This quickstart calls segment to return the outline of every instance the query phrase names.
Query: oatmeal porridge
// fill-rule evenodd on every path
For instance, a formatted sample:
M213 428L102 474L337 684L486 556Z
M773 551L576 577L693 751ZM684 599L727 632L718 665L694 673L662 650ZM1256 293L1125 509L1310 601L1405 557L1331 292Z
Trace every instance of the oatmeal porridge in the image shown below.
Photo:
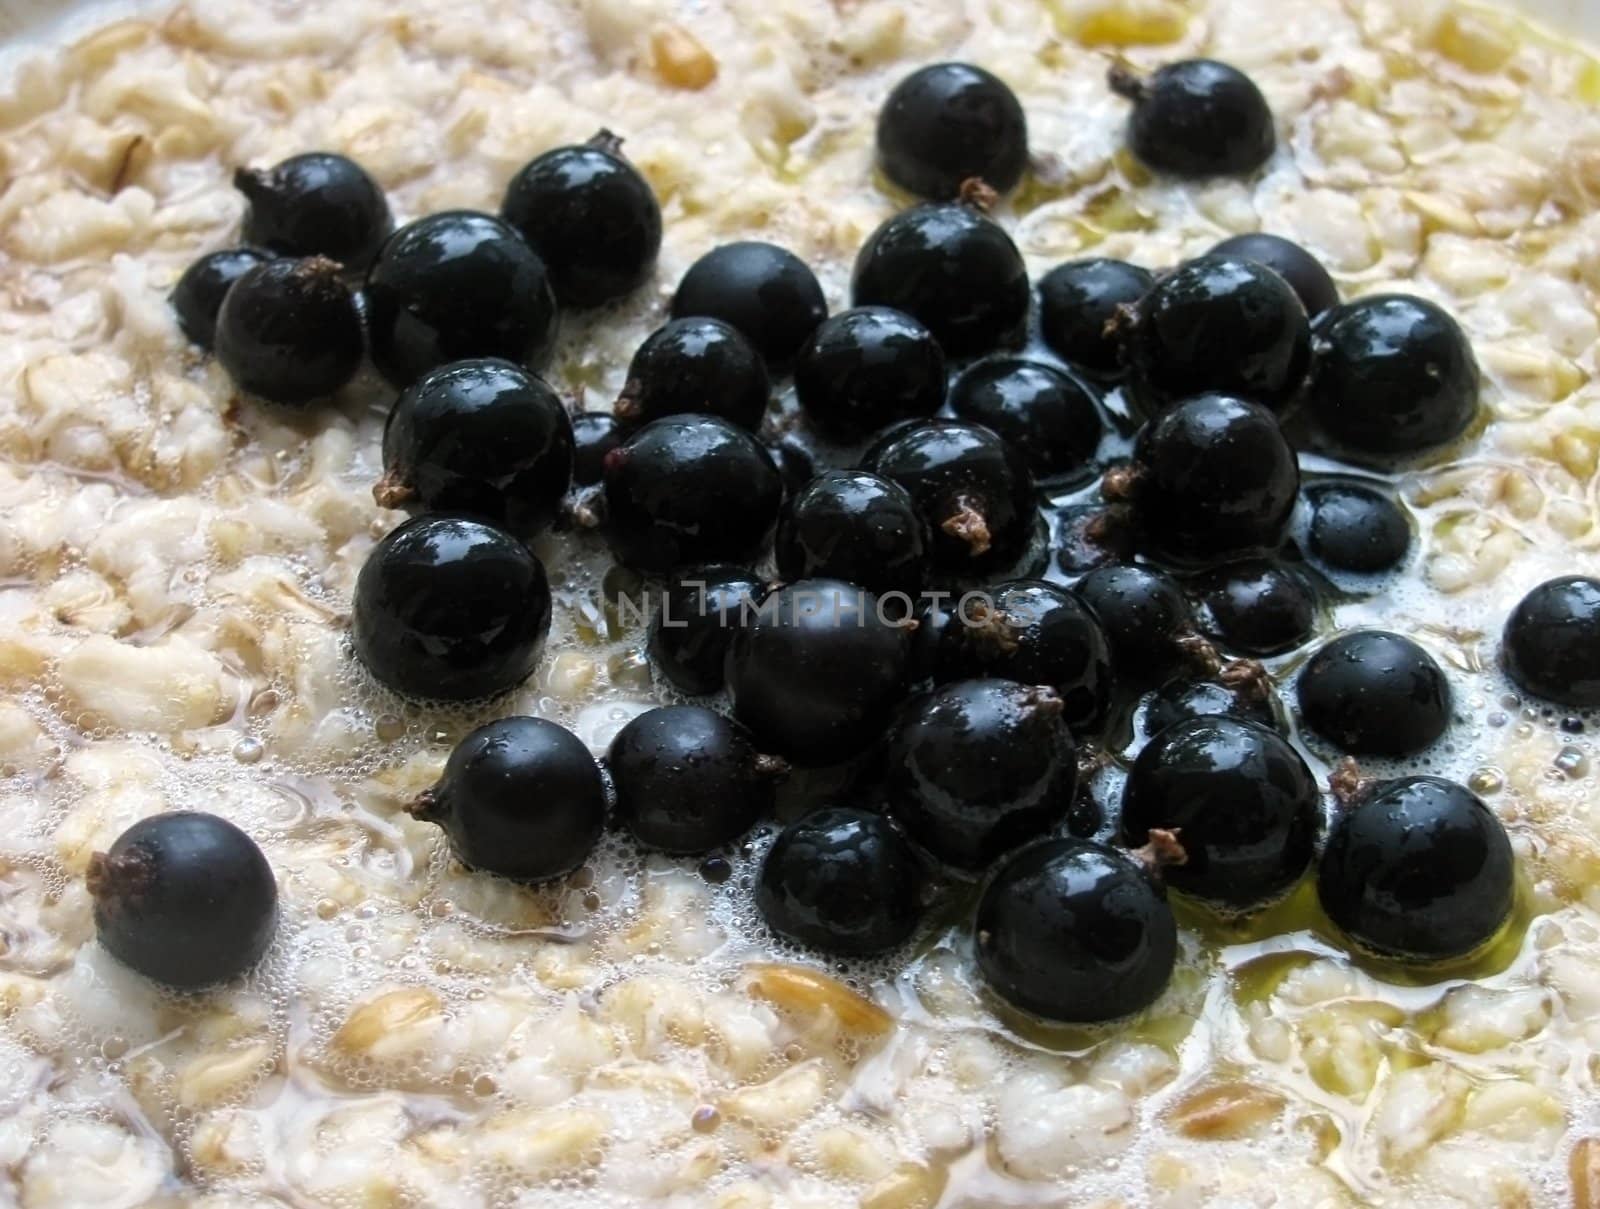
M1600 857L1590 718L1522 696L1500 672L1501 625L1529 589L1557 575L1599 571L1600 389L1593 381L1600 326L1600 59L1494 9L1366 0L716 0L197 1L84 23L14 62L0 108L0 803L0 1200L25 1206L767 1206L1600 1205ZM651 854L609 834L577 873L531 889L466 869L412 806L474 726L513 713L560 721L600 755L627 721L678 696L655 671L602 537L569 528L534 540L554 598L550 634L532 678L489 707L431 707L381 690L351 654L356 575L403 515L373 502L392 390L369 366L330 403L292 412L247 397L178 330L168 296L198 255L237 244L244 205L232 172L316 149L348 154L382 186L398 223L457 208L496 212L509 180L537 153L614 130L660 201L665 235L651 281L599 312L566 311L545 378L580 410L608 412L686 269L711 247L746 238L787 246L818 273L831 312L849 307L851 262L878 225L910 201L875 168L873 124L887 91L917 66L949 59L985 65L1014 89L1028 117L1029 172L993 209L1037 279L1060 261L1105 255L1163 271L1237 234L1270 230L1314 250L1348 299L1401 291L1445 306L1472 338L1486 416L1463 439L1372 476L1397 491L1417 538L1400 573L1332 582L1308 642L1264 662L1289 707L1299 669L1334 632L1378 625L1413 639L1445 669L1455 701L1446 737L1414 759L1362 759L1367 776L1431 772L1469 785L1503 821L1517 860L1516 907L1492 943L1464 962L1427 970L1354 954L1321 913L1310 876L1277 905L1230 923L1179 895L1176 969L1153 1005L1110 1026L1047 1026L1004 1007L974 972L970 892L954 889L890 958L833 961L773 938L751 901L772 821L706 862ZM199 996L164 994L96 943L91 861L137 820L180 808L222 815L257 841L278 878L279 929L255 971ZM1203 54L1248 71L1275 114L1276 149L1260 172L1196 181L1153 175L1124 148L1128 103L1105 84L1114 60L1140 72ZM1125 734L1093 778L1102 801L1131 761ZM1324 783L1340 753L1310 733L1297 743ZM770 425L794 421L793 387L777 376ZM1087 482L1056 493L1068 507L1099 498ZM1348 471L1307 454L1304 474Z

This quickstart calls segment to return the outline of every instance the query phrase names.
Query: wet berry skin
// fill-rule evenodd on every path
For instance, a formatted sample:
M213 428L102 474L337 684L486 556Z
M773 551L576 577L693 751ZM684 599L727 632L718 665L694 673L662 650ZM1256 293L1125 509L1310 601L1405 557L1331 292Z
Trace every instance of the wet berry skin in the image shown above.
M1304 382L1310 355L1310 329L1304 306L1287 281L1268 268L1249 260L1210 255L1188 261L1159 279L1137 304L1125 348L1131 386L1145 409L1155 412L1177 400L1210 392L1239 396L1277 411L1285 408Z
M886 817L847 807L828 807L813 812L784 828L766 855L754 892L755 903L768 925L777 935L824 953L860 957L872 956L897 947L913 934L920 919L923 872L916 854Z
M658 202L643 176L621 153L622 140L604 130L585 144L553 148L525 165L509 184L501 205L501 217L523 237L545 262L556 297L562 306L588 309L619 299L643 284L653 274L662 239L662 219Z
M931 417L945 400L945 353L925 326L910 316L889 307L860 307L834 315L820 325L799 356L795 370L796 396L804 412L820 430L840 440L859 440L897 422Z
M711 318L674 319L648 336L632 358L625 386L614 411L623 422L635 425L678 414L712 414L753 432L759 427L770 397L770 381L766 365L747 339L730 324Z
M340 154L315 152L292 156L267 170L238 169L233 182L251 203L243 223L244 242L288 256L303 257L321 255L349 270L364 270L393 230L393 218L383 191L362 167Z
M1512 612L1505 626L1502 641L1502 664L1516 687L1537 698L1584 709L1600 704L1600 580L1576 575L1553 579L1534 588Z
M1076 737L1086 738L1099 732L1107 718L1114 687L1109 644L1095 616L1074 594L1054 584L1024 578L984 587L979 598L933 605L924 614L914 637L921 670L936 683L993 676L1024 684L1049 686L1060 696L1063 717Z
M674 854L701 854L735 839L772 811L775 779L782 766L759 754L745 728L723 715L698 706L674 705L650 710L629 722L614 739L605 758L616 793L616 819L647 847Z
M921 591L926 575L931 536L926 522L909 493L896 482L863 470L828 470L821 473L787 501L780 515L773 545L779 577L786 581L817 577L839 579L860 585L879 595L895 591L913 599ZM899 602L910 612L911 600Z
M787 367L827 315L827 303L813 271L794 254L776 245L758 241L738 241L712 249L689 267L673 298L671 312L674 319L701 316L719 319L741 331L769 365Z
M663 573L686 565L745 560L755 554L775 521L782 497L782 481L764 447L750 433L720 418L704 415L671 416L646 425L604 459L604 478L609 540L614 555L625 565L641 571Z
M476 357L500 357L525 365L538 365L548 354L556 333L558 313L549 274L542 260L513 228L490 214L458 210L430 215L399 229L386 243L368 271L365 289L372 356L377 369L395 386L404 387L430 369L448 362Z
M1447 678L1435 660L1415 642L1390 632L1371 630L1344 634L1325 645L1306 664L1297 683L1302 720L1310 729L1349 755L1399 756L1411 755L1432 745L1449 726L1453 698Z
M1479 370L1466 334L1449 314L1428 300L1404 295L1370 295L1327 312L1317 323L1312 342L1313 358L1306 393L1307 409L1318 426L1337 443L1359 454L1386 456L1414 454L1457 440L1475 420L1479 405Z
M1259 405L1224 395L1210 394L1183 401L1162 413L1142 430L1134 451L1132 500L1135 516L1154 546L1175 562L1201 562L1277 546L1284 536L1296 504L1299 485L1298 461L1271 413Z
M551 619L551 598L543 565L518 538L487 522L463 517L424 515L403 523L374 546L356 581L351 632L357 657L378 682L407 697L459 701L491 697L521 684L534 671Z
M270 260L244 272L227 292L217 318L214 340L216 358L240 389L278 404L297 406L334 394L355 376L363 356L362 324L355 300L330 260Z
M1053 522L1050 544L1055 556L1055 566L1068 576L1079 577L1109 563L1130 561L1136 553L1137 535L1126 506L1068 505L1047 509L1047 515Z
M1033 537L1040 516L1032 477L1020 452L986 427L965 422L935 420L890 431L865 454L862 467L897 482L909 492L933 529L932 563L936 572L970 578L1009 568L1021 558Z
M1335 570L1361 574L1374 574L1392 570L1404 562L1412 542L1411 525L1404 511L1392 497L1378 489L1361 483L1336 481L1313 484L1304 491L1311 510L1307 541L1310 555Z
M1515 858L1503 826L1485 804L1461 785L1435 777L1419 776L1381 782L1363 789L1355 800L1335 815L1318 870L1318 894L1326 915L1359 947L1385 956L1425 963L1467 956L1490 941L1509 917L1515 898Z
M439 825L446 833L456 857L467 867L526 883L536 883L567 875L589 857L604 830L608 798L602 772L586 745L567 729L544 719L518 716L498 719L472 731L452 751L439 782L417 799L410 811L414 817Z
M1302 302L1308 316L1315 317L1339 304L1338 288L1327 270L1317 258L1303 247L1285 238L1259 231L1231 237L1213 247L1208 255L1253 261L1278 273L1293 289Z
M1042 363L1001 356L981 361L962 374L950 391L950 406L958 418L989 427L1023 454L1037 482L1057 482L1087 475L1104 431L1097 391L1070 373Z
M1203 631L1229 649L1245 655L1269 656L1295 649L1310 640L1315 626L1317 597L1306 577L1283 563L1266 559L1252 559L1224 565L1201 576L1193 586L1200 602L1199 619Z
M611 414L600 412L580 412L571 417L574 446L573 481L580 486L591 486L602 481L604 457L624 441L627 435L623 425Z
M1140 844L1153 828L1177 832L1188 860L1163 871L1169 886L1230 911L1259 907L1280 898L1302 877L1312 859L1322 813L1317 782L1295 749L1275 730L1228 717L1198 717L1179 722L1156 735L1135 760L1123 793L1121 830L1123 843Z
M797 434L790 432L767 443L765 447L779 473L786 497L792 496L801 490L817 473L817 456L815 450Z
M892 712L904 697L909 659L909 633L870 592L842 581L810 578L769 592L734 636L727 656L726 677L736 717L749 726L764 747L800 766L817 767L840 763L864 752L887 728Z
M954 681L913 699L904 706L886 741L884 794L888 810L912 840L943 865L972 874L980 873L1005 852L1041 835L1067 816L1077 785L1077 749L1062 714L1062 701L1053 689L994 678Z
M1229 65L1203 58L1170 63L1143 80L1118 67L1111 72L1111 89L1135 103L1126 131L1129 148L1146 166L1160 173L1192 178L1252 174L1272 157L1276 144L1272 113L1264 96L1248 76Z
M890 93L879 115L876 135L878 162L888 178L903 189L932 201L954 198L963 182L976 177L998 192L1009 192L1020 180L1028 161L1026 117L1014 93L1006 84L984 69L965 63L941 63L921 68L900 81Z
M1118 315L1119 308L1134 306L1152 287L1155 277L1147 270L1120 260L1097 258L1066 262L1047 273L1038 283L1041 335L1049 347L1062 358L1098 377L1119 376L1124 366L1122 354L1124 339L1120 332L1106 328Z
M1285 725L1269 686L1258 687L1228 683L1219 679L1196 679L1179 675L1148 696L1145 707L1144 722L1147 735L1154 737L1177 723L1196 718L1221 717L1250 722L1282 732Z
M272 259L270 255L252 248L241 247L222 250L205 255L196 261L184 272L171 296L171 303L181 329L190 342L205 350L212 349L218 316L229 287L248 271Z
M1013 1007L1048 1020L1070 1023L1096 1023L1135 1013L1152 1003L1168 984L1177 956L1177 928L1163 888L1134 856L1107 845L1079 839L1053 839L1034 844L1015 854L995 873L980 902L975 921L977 965L990 989Z
M1194 619L1188 601L1178 583L1162 571L1147 566L1116 563L1094 569L1079 582L1075 590L1098 621L1110 647L1117 676L1134 682L1159 683L1188 659L1183 642L1195 636Z
M431 511L467 513L484 517L526 538L548 527L571 482L574 456L573 427L561 399L539 378L508 361L480 359L454 363L429 372L399 395L385 430L383 444L385 475L376 492L381 503Z
M733 637L765 590L762 581L745 568L725 565L704 567L688 571L664 590L659 611L652 621L648 650L656 669L676 688L691 695L708 695L723 688L726 656Z
M277 886L271 866L252 839L232 823L211 814L180 810L146 817L125 830L107 852L91 855L87 880L99 941L117 960L148 979L182 990L195 990L230 981L254 967L271 944L277 925Z
M976 207L961 203L927 203L902 212L885 221L869 238L856 257L852 283L854 306L885 306L905 312L926 326L948 356L968 357L1019 344L1024 334L1030 294L1025 263L1009 235Z

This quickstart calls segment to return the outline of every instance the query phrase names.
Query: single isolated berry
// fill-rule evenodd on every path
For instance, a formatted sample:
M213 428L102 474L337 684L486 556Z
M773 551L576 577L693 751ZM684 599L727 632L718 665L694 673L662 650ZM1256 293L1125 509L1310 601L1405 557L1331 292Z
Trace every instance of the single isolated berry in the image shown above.
M545 264L515 229L492 215L459 209L431 215L402 227L387 241L368 271L365 292L372 355L375 365L394 386L404 387L437 365L474 357L501 357L522 365L538 365L546 358L554 342L559 312Z
M269 260L245 271L228 290L217 317L214 339L216 358L240 389L274 403L297 406L333 395L355 376L363 357L362 322L354 296L340 277L337 265L325 258Z
M1453 705L1450 685L1438 663L1414 641L1386 631L1368 630L1342 634L1320 649L1306 664L1297 683L1301 717L1308 728L1347 754L1397 757L1415 754L1431 746L1447 730Z
M1137 683L1159 683L1193 659L1197 635L1189 602L1179 584L1170 576L1154 567L1114 562L1091 571L1075 587L1076 594L1091 610L1107 639L1117 677Z
M1524 597L1507 620L1502 637L1502 663L1509 678L1520 690L1541 699L1582 709L1600 705L1600 579L1574 575L1553 579L1537 586Z
M734 633L742 626L765 591L762 581L745 568L727 565L689 569L666 587L651 625L648 652L659 673L678 690L691 695L706 695L720 691L725 683L725 661Z
M773 546L778 574L785 581L818 577L842 580L863 586L881 597L893 591L907 598L899 602L908 613L926 578L931 537L928 526L910 494L900 484L867 471L827 470L816 476L786 502L779 518Z
M1222 62L1195 58L1166 65L1142 79L1121 64L1112 68L1109 80L1113 91L1134 103L1127 130L1127 144L1137 158L1154 171L1181 177L1245 176L1255 172L1271 158L1276 146L1273 116L1265 97L1249 76Z
M373 491L380 506L479 515L527 538L549 526L572 480L573 428L564 404L543 380L506 360L478 359L449 364L431 371L401 393L386 424L383 441L384 476Z
M924 874L916 854L886 817L851 808L835 806L816 810L784 828L765 857L754 892L755 904L770 928L781 937L830 955L870 957L899 946L914 932L921 917Z
M1208 255L1253 261L1278 273L1293 289L1301 301L1309 317L1313 318L1339 304L1337 286L1323 264L1305 248L1283 237L1262 232L1232 236L1213 247Z
M1056 354L1084 371L1101 378L1118 376L1124 368L1125 330L1114 322L1123 308L1131 308L1152 288L1155 278L1147 269L1114 259L1094 258L1062 263L1039 281L1040 327L1043 340Z
M1145 1008L1161 994L1170 979L1177 957L1177 926L1162 885L1159 862L1182 860L1179 842L1164 833L1138 854L1081 839L1053 839L1034 844L1013 855L994 875L979 904L975 924L977 966L988 986L1012 1007L1047 1020L1068 1023L1096 1023L1126 1016Z
M625 385L613 411L626 424L637 425L677 414L713 414L750 431L758 429L768 404L771 386L766 364L747 339L736 328L715 318L675 319L646 337L631 361Z
M248 271L272 259L269 254L255 249L241 247L217 251L201 257L186 270L175 287L170 301L181 329L190 342L208 351L213 347L216 325L223 302L231 286Z
M997 357L978 362L957 379L950 392L950 407L958 418L990 428L1022 453L1037 482L1057 483L1087 477L1105 429L1098 392L1073 374L1043 363L1008 357Z
M393 219L383 191L365 170L347 157L334 153L314 152L293 156L266 170L239 168L234 175L234 185L250 202L243 224L244 242L290 257L324 256L348 270L364 271L393 229Z
M622 139L604 129L585 144L553 148L529 162L510 182L501 205L501 217L519 232L545 263L557 299L561 305L577 308L597 307L625 296L648 280L654 270L662 239L662 219L659 204L647 181L621 153Z
M1360 574L1376 574L1393 570L1403 563L1412 545L1412 527L1405 511L1389 493L1373 485L1350 480L1329 480L1306 487L1304 494L1311 510L1306 543L1311 557L1332 570Z
M519 716L496 720L472 731L452 751L439 782L418 797L409 809L412 816L443 828L455 854L465 866L521 882L536 883L563 876L578 868L589 856L604 830L607 808L606 788L601 770L585 744L564 727L543 719Z
M676 319L699 316L721 320L742 332L760 355L772 366L788 366L827 315L827 303L814 273L805 263L786 249L761 241L740 241L716 247L696 261L685 274L672 300L671 315Z
M352 639L357 657L379 683L407 697L459 701L491 697L521 684L535 669L551 619L551 597L543 565L518 538L487 522L463 517L423 515L403 523L374 546L356 581L352 615Z
M940 63L921 68L900 81L890 93L878 117L876 140L879 165L893 184L935 202L956 197L964 181L977 178L999 193L1009 192L1020 181L1028 160L1027 127L1023 109L1011 89L988 71L967 63Z
M760 754L745 728L726 716L698 706L676 705L652 709L631 720L615 737L605 758L616 793L616 819L644 846L673 854L697 856L734 840L772 811L776 780L785 770L784 762Z
M147 816L123 832L108 851L90 856L87 881L99 941L113 957L146 978L184 991L195 990L230 981L255 967L273 940L277 922L277 887L272 869L256 844L234 824L209 813L181 811Z
M944 402L946 384L946 363L943 351L926 326L905 313L886 307L868 306L842 312L823 321L801 352L795 370L796 397L805 414L823 433L840 441L861 440L896 422L930 418Z

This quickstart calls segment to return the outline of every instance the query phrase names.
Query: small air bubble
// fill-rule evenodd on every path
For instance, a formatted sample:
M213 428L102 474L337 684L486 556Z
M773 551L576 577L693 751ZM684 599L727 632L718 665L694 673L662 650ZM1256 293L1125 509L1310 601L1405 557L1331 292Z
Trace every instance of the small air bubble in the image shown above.
M1586 775L1589 770L1588 754L1580 748L1568 744L1560 750L1554 760L1555 767L1569 779L1580 779Z
M1503 773L1498 768L1487 767L1474 770L1468 778L1468 787L1475 793L1485 797L1502 791L1505 782Z
M233 745L232 752L234 759L243 764L248 765L258 763L265 754L265 746L260 740L253 737L243 737Z

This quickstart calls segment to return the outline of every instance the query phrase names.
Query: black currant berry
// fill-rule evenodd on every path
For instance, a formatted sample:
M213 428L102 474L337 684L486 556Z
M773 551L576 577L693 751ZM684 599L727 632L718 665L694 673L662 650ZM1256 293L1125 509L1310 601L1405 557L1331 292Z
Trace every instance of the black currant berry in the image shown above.
M562 726L534 717L510 717L494 721L471 732L452 751L439 782L420 796L409 809L412 816L442 827L457 858L468 867L522 882L537 883L566 875L580 866L594 849L604 829L607 810L606 786L599 766L584 743Z
M268 170L237 169L233 184L250 202L242 227L245 242L291 257L325 256L347 270L364 270L393 230L393 219L384 193L365 170L343 155L315 151L290 157Z
M183 811L147 816L124 831L106 853L95 853L90 858L87 881L99 941L112 956L144 977L181 990L196 990L229 981L255 967L273 940L277 922L277 888L273 870L256 844L237 826L212 814Z
M1298 683L1299 705L1305 725L1345 753L1396 757L1414 754L1432 745L1448 728L1452 706L1450 684L1436 661L1415 642L1395 634L1374 630L1346 633L1321 648L1303 668Z
M1508 676L1519 689L1541 699L1584 709L1600 704L1600 580L1576 575L1557 578L1539 585L1526 595L1507 619L1502 640L1502 662Z
M1376 487L1353 481L1320 482L1306 488L1305 495L1311 510L1307 542L1310 555L1334 570L1362 574L1375 574L1395 569L1405 560L1412 542L1412 526L1403 509L1390 495Z
M755 904L770 928L780 936L825 953L847 956L871 956L899 946L913 933L920 919L923 872L914 850L884 816L844 807L829 807L812 812L783 829L766 856L754 891Z
M579 486L591 486L602 481L605 456L625 441L627 433L623 425L611 413L595 412L580 412L571 417L574 444L573 481Z
M1246 655L1265 656L1280 654L1303 645L1313 636L1318 597L1305 576L1283 563L1266 559L1252 559L1220 566L1198 578L1192 586L1200 603L1199 619L1202 630L1230 650Z
M966 63L941 63L922 68L901 80L890 93L877 119L877 159L886 176L899 187L933 201L954 198L965 181L977 177L996 192L1008 192L1018 183L1028 163L1027 124L1019 101L1008 86L986 70Z
M832 316L820 325L799 356L795 371L796 397L808 417L821 431L840 440L859 440L900 421L929 418L941 407L945 394L945 356L930 331L913 317L887 307L860 307Z
M684 572L681 578L669 584L662 596L660 608L652 622L648 651L657 669L676 688L691 695L707 695L723 689L727 652L735 632L741 627L766 589L760 580L744 568L733 566L710 566Z
M1252 174L1270 159L1276 147L1273 115L1263 94L1247 75L1228 65L1204 58L1166 64L1147 78L1139 78L1121 66L1113 67L1110 76L1111 89L1135 103L1126 132L1130 149L1149 169L1185 178Z
M1155 279L1148 270L1115 259L1095 258L1064 263L1047 273L1038 285L1041 335L1048 346L1059 356L1086 371L1102 378L1118 375L1124 366L1123 351L1125 332L1114 321L1123 307L1133 307L1151 288Z
M464 701L490 697L521 684L534 671L551 619L551 598L543 565L518 538L489 523L461 517L425 515L407 521L376 544L357 578L351 627L355 653L374 678L405 697Z
M721 320L743 333L761 357L774 367L788 366L827 315L827 304L814 272L802 261L786 249L761 241L740 241L716 247L696 261L685 274L672 301L672 318L707 317Z
M1098 392L1068 372L1041 363L1002 356L979 362L959 377L950 391L950 406L958 418L988 427L1022 452L1037 482L1055 482L1088 475L1104 429Z
M765 363L747 339L735 328L715 318L676 318L647 337L632 358L625 387L614 408L616 416L627 424L644 424L673 414L713 414L754 432L759 427L770 397L770 380Z
M1135 682L1160 683L1191 659L1196 632L1190 605L1180 586L1168 574L1147 566L1117 563L1097 568L1081 579L1074 590L1096 617L1109 644L1117 677Z
M795 433L789 432L767 443L765 447L779 473L786 497L795 495L816 476L818 455L810 444Z
M1303 247L1285 238L1262 232L1238 235L1224 240L1213 248L1208 255L1253 261L1278 273L1293 289L1302 302L1308 316L1313 318L1339 304L1337 286L1322 263Z
M1080 504L1049 509L1046 514L1052 529L1050 545L1055 554L1055 565L1068 576L1078 577L1109 563L1130 561L1136 553L1137 533L1127 507L1121 506L1084 505Z
M909 493L897 483L867 471L827 470L820 474L787 501L778 519L774 548L778 575L785 580L819 577L837 579L860 585L881 596L892 591L908 598L901 602L909 613L912 598L921 592L926 574L931 536L926 522Z
M191 265L180 278L171 296L171 303L181 330L190 342L208 351L213 347L217 319L227 292L237 280L250 270L273 258L268 254L254 249L241 247L222 250L205 255Z
M228 290L217 318L214 341L218 361L242 390L278 404L302 405L334 394L355 376L363 356L362 322L354 297L339 276L336 264L324 258L269 260L246 271Z

